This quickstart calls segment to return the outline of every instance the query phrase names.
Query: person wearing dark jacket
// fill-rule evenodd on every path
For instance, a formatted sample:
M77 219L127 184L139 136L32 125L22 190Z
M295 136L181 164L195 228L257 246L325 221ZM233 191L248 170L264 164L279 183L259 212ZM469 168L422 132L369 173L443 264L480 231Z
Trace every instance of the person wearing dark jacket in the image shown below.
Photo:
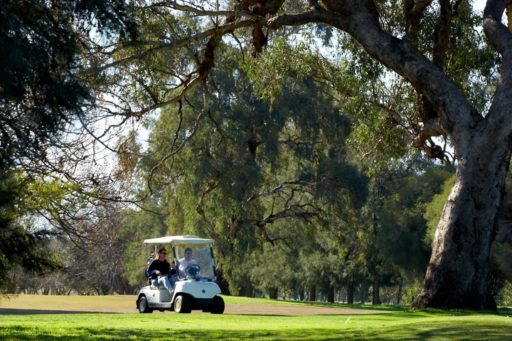
M149 266L148 271L153 281L153 285L158 286L158 284L162 284L172 295L174 284L169 277L176 273L176 268L173 262L170 264L167 260L167 252L165 248L161 248L155 258Z

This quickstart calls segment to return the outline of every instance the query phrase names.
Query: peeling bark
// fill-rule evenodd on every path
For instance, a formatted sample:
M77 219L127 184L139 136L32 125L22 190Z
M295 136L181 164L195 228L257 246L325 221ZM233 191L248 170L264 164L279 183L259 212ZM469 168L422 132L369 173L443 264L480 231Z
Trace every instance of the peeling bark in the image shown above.
M498 213L504 194L504 185L510 159L511 142L509 138L497 142L493 136L484 130L473 139L470 147L465 155L459 158L456 176L456 181L446 204L435 235L433 250L425 278L422 292L413 303L413 307L418 308L432 307L447 308L496 309L490 286L490 249L496 230Z

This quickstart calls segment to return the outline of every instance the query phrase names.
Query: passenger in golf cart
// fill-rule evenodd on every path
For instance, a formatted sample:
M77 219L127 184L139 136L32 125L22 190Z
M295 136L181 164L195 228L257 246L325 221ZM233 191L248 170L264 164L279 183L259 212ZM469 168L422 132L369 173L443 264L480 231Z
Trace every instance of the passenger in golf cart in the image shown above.
M149 266L147 273L149 275L153 285L158 287L160 283L172 294L174 286L174 281L172 277L177 274L176 266L175 266L174 262L169 263L167 260L167 250L164 248L160 248L158 252L154 259Z
M199 267L198 262L194 259L192 258L193 252L191 248L187 247L184 251L184 257L179 260L178 263L179 276L183 278L187 277L187 274L194 276L199 275Z

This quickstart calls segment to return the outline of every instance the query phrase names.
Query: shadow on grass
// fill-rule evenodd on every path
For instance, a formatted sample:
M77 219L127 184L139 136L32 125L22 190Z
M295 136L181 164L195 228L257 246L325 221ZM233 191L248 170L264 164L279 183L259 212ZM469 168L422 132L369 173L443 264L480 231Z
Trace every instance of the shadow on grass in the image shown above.
M351 304L336 303L313 301L305 301L283 300L272 300L268 299L268 301L273 302L276 304L284 303L288 303L296 305L310 306L317 307L337 308L348 309L356 309L373 310L380 311L384 310L387 311L391 311L410 310L410 307L406 305L379 305L357 304Z
M302 329L268 330L175 330L171 329L151 331L136 329L95 329L91 328L73 329L67 329L64 336L47 329L43 330L18 326L0 327L0 339L5 340L124 340L235 340L245 339L266 340L342 340L415 340L436 339L459 340L508 340L512 334L512 325L498 326L494 324L462 325L452 325L446 324L433 326L426 323L415 323L394 328L387 327L382 330L339 329Z
M27 309L5 308L0 308L0 315L35 315L58 314L101 314L104 312L92 311L83 311L61 310L57 310L35 309ZM117 314L114 312L108 312L107 314Z
M435 314L444 315L455 315L460 316L478 314L487 314L507 316L512 316L512 307L502 307L494 311L459 310L455 309L451 310L435 309L431 308L420 310L413 310L410 305L390 305L384 304L380 305L358 304L351 304L353 305L339 303L335 303L311 301L276 300L271 301L277 302L290 303L298 305L312 306L333 308L354 309L358 309L374 311L394 311L392 312L400 311L408 313L425 313L435 315Z

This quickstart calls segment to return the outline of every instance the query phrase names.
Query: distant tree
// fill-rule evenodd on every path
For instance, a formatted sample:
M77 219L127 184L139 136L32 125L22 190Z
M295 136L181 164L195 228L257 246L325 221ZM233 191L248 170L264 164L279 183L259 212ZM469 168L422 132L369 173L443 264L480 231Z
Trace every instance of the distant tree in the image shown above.
M147 261L150 256L154 256L154 250L152 246L145 245L141 242L145 239L167 235L176 235L185 234L182 229L183 225L170 224L167 220L171 213L166 210L165 199L157 201L164 205L160 206L154 201L145 202L144 209L127 209L123 210L122 215L121 225L117 235L122 261L123 276L131 286L135 287L143 285L147 279L144 276L144 271L147 266Z
M31 228L28 221L23 222L18 219L28 212L22 199L27 199L26 180L22 177L16 176L12 173L0 172L0 285L0 293L7 291L15 291L17 274L9 271L22 269L31 273L43 274L60 268L59 258L56 253L50 251L45 245L52 236L50 231Z
M233 293L250 293L254 291L249 276L262 279L254 282L263 289L265 278L251 274L239 265L247 263L262 241L273 243L294 243L294 224L328 219L326 210L342 212L362 205L366 198L366 179L350 162L344 143L350 132L350 120L340 112L335 103L330 101L328 88L313 81L314 68L302 70L291 67L273 99L259 99L250 89L254 84L249 77L253 67L239 58L231 47L225 46L226 61L223 67L215 70L206 85L208 106L207 110L201 108L205 97L196 89L190 91L184 101L191 105L176 105L163 109L158 119L152 126L148 156L141 159L140 167L148 180L148 190L157 196L167 197L178 209L171 212L187 225L186 231L209 235L218 241L219 263ZM283 44L282 49L276 52L279 56L287 51L288 46ZM279 251L265 248L266 255Z
M93 85L81 71L86 64L80 57L89 47L89 32L120 37L135 34L135 26L126 16L123 1L62 1L58 0L46 1L41 0L31 1L5 0L0 7L0 63L2 67L0 71L0 169L1 177L0 210L3 216L0 222L0 277L5 278L7 271L17 265L25 269L50 268L55 266L53 259L43 252L47 231L37 231L21 225L18 219L28 212L20 211L15 202L23 189L25 176L29 182L38 172L48 176L50 170L44 166L49 146L61 147L65 143L60 137L65 125L93 106ZM22 167L26 172L17 172ZM41 168L35 167L38 162Z
M427 205L437 193L441 191L443 183L454 173L452 167L440 167L420 158L392 166L384 173L380 175L380 192L377 200L381 201L375 211L376 229L372 243L373 247L369 256L373 263L377 263L382 278L386 277L394 280L395 284L402 285L404 280L409 283L415 282L426 269L431 246L424 243L425 234L427 229L427 222L424 217Z
M95 29L100 29L98 33L118 35L133 34L135 28L125 15L123 2L118 0L106 1L22 1L7 0L2 2L0 13L0 49L5 52L0 55L0 124L1 128L0 143L0 168L4 170L7 165L14 163L21 164L27 161L43 158L48 144L59 145L58 132L63 129L65 123L71 121L93 104L92 88L80 72L83 67L80 54L85 53L87 48L85 37Z
M123 228L123 211L118 207L104 208L98 206L96 215L98 221L84 221L83 224L88 225L89 232L79 242L67 243L66 250L67 257L64 261L65 268L64 275L68 282L68 287L79 293L103 295L108 294L132 294L135 287L130 285L125 275L126 267L135 256L124 253L125 241L120 235Z

